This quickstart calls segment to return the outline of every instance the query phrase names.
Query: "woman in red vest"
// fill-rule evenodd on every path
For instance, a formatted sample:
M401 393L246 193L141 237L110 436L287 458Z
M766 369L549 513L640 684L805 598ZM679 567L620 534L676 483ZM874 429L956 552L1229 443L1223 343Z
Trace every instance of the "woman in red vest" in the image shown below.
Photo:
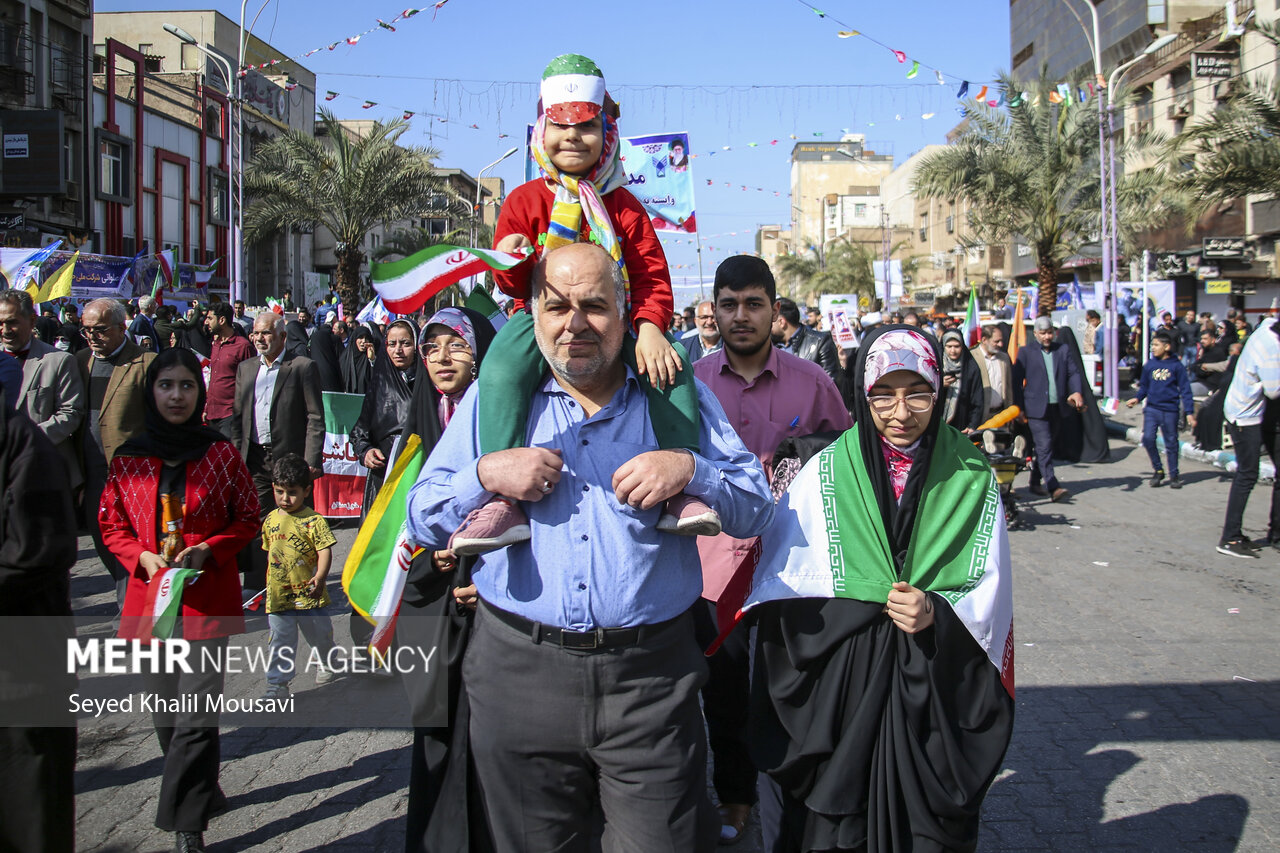
M201 424L206 393L197 356L185 347L163 351L148 368L144 389L146 431L124 444L113 459L98 513L104 542L130 574L118 636L127 639L152 640L148 590L152 578L169 567L185 565L203 572L182 591L180 613L170 636L190 642L189 663L194 672L146 674L146 690L164 699L197 695L196 709L152 715L165 761L155 825L177 835L177 851L203 851L203 834L210 818L226 810L228 803L218 785L219 755L218 715L205 704L203 696L221 694L223 683L222 667L207 665L223 658L228 636L244 632L240 580L234 557L258 532L258 499L249 473L236 448L218 432Z

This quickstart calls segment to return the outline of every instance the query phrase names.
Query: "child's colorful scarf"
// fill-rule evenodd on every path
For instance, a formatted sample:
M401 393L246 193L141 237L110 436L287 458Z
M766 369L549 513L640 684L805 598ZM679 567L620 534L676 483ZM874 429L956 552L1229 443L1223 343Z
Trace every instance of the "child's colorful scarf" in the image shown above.
M616 120L604 114L604 142L600 159L594 169L584 178L562 173L554 166L545 150L544 139L546 116L542 114L535 124L531 139L531 151L544 177L557 185L544 252L580 241L583 213L592 232L592 239L608 252L622 271L629 308L629 281L621 246L601 197L626 184L627 177L619 158L619 134Z

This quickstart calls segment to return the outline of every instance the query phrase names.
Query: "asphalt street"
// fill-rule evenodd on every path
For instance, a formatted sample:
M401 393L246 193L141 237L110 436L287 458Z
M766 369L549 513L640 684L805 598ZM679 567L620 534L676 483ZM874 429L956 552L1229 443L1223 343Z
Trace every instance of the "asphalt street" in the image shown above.
M1280 848L1280 661L1274 633L1280 611L1280 553L1269 551L1252 561L1215 553L1229 483L1216 468L1184 462L1185 489L1148 488L1149 464L1142 450L1115 440L1111 464L1063 466L1059 477L1075 494L1068 504L1028 496L1025 473L1017 481L1027 528L1011 533L1015 586L1017 717L1015 735L1002 771L985 802L980 851L1272 851ZM403 728L259 728L223 723L221 784L230 798L231 811L214 821L206 837L210 851L396 851L402 848L410 734ZM87 851L163 851L172 849L172 836L153 827L161 764L159 747L145 719L82 719L76 784L78 848ZM85 537L72 583L81 635L105 635L114 607L109 585ZM329 708L359 686L378 698L382 718L404 720L400 687L393 681L356 674L321 687L302 674L293 685L299 701ZM331 588L339 644L349 644L346 607L336 579L355 534L340 528ZM1246 532L1264 535L1270 483L1256 489L1246 517ZM262 693L261 674L230 677L226 692L250 697ZM754 834L732 850L759 852ZM259 615L249 625L264 642L265 622Z

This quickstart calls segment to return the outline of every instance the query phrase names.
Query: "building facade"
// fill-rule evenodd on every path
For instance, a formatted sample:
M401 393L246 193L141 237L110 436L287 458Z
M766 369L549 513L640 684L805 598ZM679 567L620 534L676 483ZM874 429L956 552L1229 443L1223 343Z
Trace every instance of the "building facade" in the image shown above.
M179 262L206 264L218 259L220 265L211 286L224 288L232 272L237 178L235 159L241 150L247 164L258 145L287 130L314 133L315 75L252 35L246 41L246 65L280 59L279 73L247 72L243 78L242 120L232 108L231 83L222 64L199 47L218 56L234 73L239 59L239 24L214 11L189 12L101 13L94 15L94 75L96 178L94 227L106 254L124 255L173 249ZM246 300L257 305L289 288L299 293L312 263L312 235L293 232L245 247L243 270ZM192 35L200 46L186 44L163 28L171 23Z
M1250 22L1276 21L1276 4L1251 1L1185 2L1178 0L1110 0L1099 4L1103 72L1109 76L1116 67L1137 57L1156 39L1167 34L1175 38L1125 71L1113 96L1122 104L1114 109L1115 144L1152 130L1174 139L1218 108L1247 80L1275 78L1278 48L1246 25ZM1117 278L1135 280L1142 278L1142 250L1149 251L1149 276L1176 281L1178 307L1223 314L1228 306L1261 314L1280 294L1277 280L1276 243L1280 235L1280 202L1259 194L1217 207L1187 229L1182 221L1139 236L1118 261ZM1084 34L1069 10L1076 9L1086 27L1092 23L1084 0L1015 0L1011 5L1011 65L1015 76L1035 77L1044 65L1052 79L1064 79L1077 72L1092 77L1092 57ZM1068 272L1077 272L1082 280L1098 276L1100 250L1090 246L1068 261ZM1014 245L1013 274L1027 279L1036 275L1034 253L1026 245ZM1128 169L1144 168L1152 162L1129 162Z
M92 24L91 4L85 0L0 0L0 129L4 144L0 165L0 244L11 247L38 247L61 238L65 247L94 250L90 213L91 181L91 127L89 73Z

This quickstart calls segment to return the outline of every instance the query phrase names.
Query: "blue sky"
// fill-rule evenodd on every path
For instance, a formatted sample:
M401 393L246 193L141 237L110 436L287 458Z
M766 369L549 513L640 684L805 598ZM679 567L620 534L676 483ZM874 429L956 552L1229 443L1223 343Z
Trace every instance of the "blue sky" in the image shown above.
M552 8L573 9L570 4L534 4L495 0L450 0L443 6L368 35L357 44L317 53L301 63L317 74L318 102L328 89L342 94L327 105L341 117L391 119L407 109L417 113L403 141L438 148L440 165L476 172L523 139L524 126L534 118L538 80L548 60L561 53L582 53L597 61L622 108L621 131L629 136L668 131L689 132L705 277L728 254L751 251L757 225L789 222L789 153L797 139L838 139L843 129L866 134L868 147L902 161L925 144L940 143L959 118L955 94L962 79L972 80L971 93L1009 65L1008 0L810 3L793 0L695 0L584 4L577 20L544 17ZM296 56L391 20L405 8L405 0L269 0L253 32L287 54ZM146 11L213 8L238 21L240 4L227 0L194 3L99 0L96 11ZM663 237L674 277L697 276L694 246ZM521 181L521 156L512 157L494 170L511 188ZM915 80L905 79L914 59L923 65ZM900 65L890 48L905 52L908 60ZM848 28L886 45L861 36L838 37ZM369 111L359 108L365 99L380 103ZM941 70L947 85L939 86L933 68ZM261 3L249 0L250 18Z

